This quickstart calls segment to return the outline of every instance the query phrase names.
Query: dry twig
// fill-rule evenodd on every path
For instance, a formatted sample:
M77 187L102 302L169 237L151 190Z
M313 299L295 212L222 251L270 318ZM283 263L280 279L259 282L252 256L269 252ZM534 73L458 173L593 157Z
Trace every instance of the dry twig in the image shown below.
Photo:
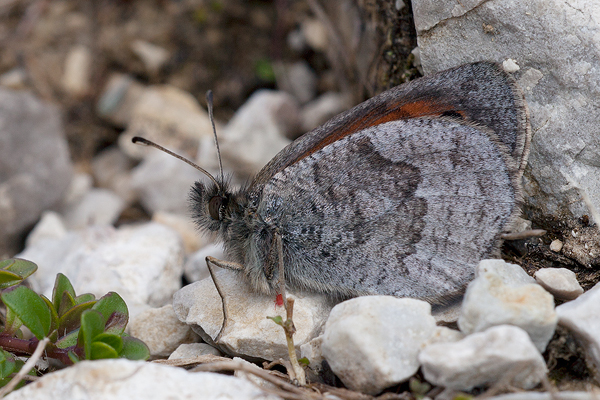
M14 389L15 386L34 368L36 363L40 358L45 348L49 341L49 338L43 338L38 344L34 352L16 375L11 379L7 385L0 389L0 397L3 397Z

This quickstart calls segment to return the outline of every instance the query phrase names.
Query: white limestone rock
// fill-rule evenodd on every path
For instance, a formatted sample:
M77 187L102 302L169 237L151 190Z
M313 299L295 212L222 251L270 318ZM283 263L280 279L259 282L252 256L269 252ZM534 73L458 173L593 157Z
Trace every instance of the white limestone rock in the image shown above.
M373 395L388 387L403 382L412 376L420 366L417 356L436 329L435 321L431 314L431 306L426 302L413 299L388 296L363 296L346 301L334 306L327 322L321 345L321 352L335 374L350 389Z
M544 351L555 330L558 318L554 309L554 298L540 286L518 265L506 263L502 260L482 260L476 271L476 277L468 286L464 297L461 314L458 320L458 325L461 331L467 334L483 331L493 326L508 324L517 326L528 332L532 340L540 352Z
M225 295L229 319L221 336L215 345L214 341L221 330L223 321L222 302L210 277L186 286L177 292L173 298L173 308L179 319L192 327L206 342L217 347L227 354L248 358L271 360L287 357L287 345L283 328L266 317L281 315L285 318L284 306L277 306L276 296L259 295L253 292L242 276L228 270L217 270L215 275ZM294 342L299 356L301 346L318 336L332 306L327 296L315 294L287 294L295 299L293 319L297 330L294 336Z
M559 323L575 333L584 344L588 354L594 362L598 371L600 368L600 282L591 289L574 300L568 302L558 306L556 310L559 318Z
M534 345L527 333L520 328L508 325L500 325L488 329L482 332L472 334L457 342L435 343L428 346L419 354L419 360L422 365L422 370L426 380L434 384L457 390L470 390L474 387L493 384L502 381L506 384L525 389L530 389L537 385L547 373L547 368L543 358Z
M45 400L50 399L73 400L114 400L129 399L160 400L165 399L190 400L201 399L212 400L227 398L233 398L243 400L276 400L282 398L267 393L248 381L230 376L209 372L189 372L181 368L140 361L132 361L124 359L82 361L70 367L48 374L20 389L9 394L5 399L10 400Z

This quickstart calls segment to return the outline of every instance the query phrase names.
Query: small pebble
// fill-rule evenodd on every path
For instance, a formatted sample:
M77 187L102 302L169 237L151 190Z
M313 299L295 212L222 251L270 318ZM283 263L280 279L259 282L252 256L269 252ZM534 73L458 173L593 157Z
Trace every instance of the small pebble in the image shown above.
M550 245L550 250L554 252L560 252L563 246L563 242L561 240L557 239L556 239L552 241Z
M90 80L91 78L92 54L87 46L77 45L71 49L66 58L62 83L63 89L72 96L76 98L85 96L90 92L91 88Z
M107 119L116 126L122 127L126 127L132 119L132 113L135 106L145 90L144 86L126 74L114 73L109 77L96 106L96 112L103 118Z
M0 85L13 89L23 89L26 84L27 78L27 73L24 68L17 67L4 73L0 77Z
M509 73L512 73L517 71L521 69L520 68L516 62L515 60L509 58L504 61L503 60L502 66L505 71Z
M301 113L302 123L302 128L301 133L307 132L321 125L334 116L352 107L350 96L335 92L327 92L317 98L304 106Z
M291 64L277 63L273 65L278 87L283 90L292 95L299 103L304 104L310 101L316 97L317 89L317 83L318 79L315 73L306 61L301 61Z
M289 94L283 91L259 90L253 94L235 114L219 135L219 142L224 165L234 169L239 176L248 177L256 173L291 141L285 138L289 132L295 131L299 128L300 120L300 110L297 101Z
M154 74L158 73L160 70L169 59L169 52L164 48L142 40L135 40L131 45L132 51L141 59L149 73Z
M75 202L63 207L63 215L65 226L69 229L81 229L93 225L112 225L117 221L125 205L124 201L116 194L110 190L101 188L91 188L85 195Z
M301 30L308 45L313 49L317 51L326 51L328 44L328 38L327 31L325 27L319 20L315 19L307 19L302 22L301 26Z
M209 355L222 356L222 353L217 349L205 343L185 343L178 346L176 350L168 357L169 360L178 359L193 358L204 355Z
M573 271L563 268L542 268L535 273L535 278L537 282L555 297L562 300L572 300L583 294L583 289L578 282L575 274Z

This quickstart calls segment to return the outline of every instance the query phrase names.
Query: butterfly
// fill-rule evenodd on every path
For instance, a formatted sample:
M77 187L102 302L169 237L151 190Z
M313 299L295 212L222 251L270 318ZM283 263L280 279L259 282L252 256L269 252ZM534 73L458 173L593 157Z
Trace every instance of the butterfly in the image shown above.
M471 279L479 260L497 255L502 234L510 230L519 212L522 173L526 165L531 135L525 100L514 79L496 63L478 62L464 65L415 80L384 92L333 118L323 125L301 136L279 153L245 186L234 190L222 174L216 178L207 173L211 182L197 181L190 194L193 217L200 231L214 235L223 244L228 261L214 262L221 266L238 271L257 292L275 294L278 290L283 272L285 284L289 290L325 293L336 299L375 294L417 298L439 305L461 294Z

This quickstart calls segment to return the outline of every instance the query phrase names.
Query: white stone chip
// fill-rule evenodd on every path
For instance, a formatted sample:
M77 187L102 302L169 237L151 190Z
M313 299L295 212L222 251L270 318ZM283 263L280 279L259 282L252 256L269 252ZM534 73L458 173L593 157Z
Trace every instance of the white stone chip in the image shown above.
M564 300L573 300L583 293L583 289L579 283L574 272L565 268L543 268L536 271L535 276L536 281L556 298Z
M195 358L199 356L205 355L209 355L222 356L222 353L217 349L205 343L184 343L179 345L175 351L168 357L169 360L178 359Z
M550 243L550 250L557 253L561 251L563 247L563 242L557 238Z
M521 69L520 68L516 62L515 60L509 58L502 62L503 69L507 72L512 73L517 71Z
M545 361L532 342L527 333L520 328L508 325L500 325L468 336L460 341L447 343L435 343L428 346L419 354L419 360L426 380L434 384L457 390L469 390L478 386L489 385L499 382L525 389L530 389L538 384L547 372Z

